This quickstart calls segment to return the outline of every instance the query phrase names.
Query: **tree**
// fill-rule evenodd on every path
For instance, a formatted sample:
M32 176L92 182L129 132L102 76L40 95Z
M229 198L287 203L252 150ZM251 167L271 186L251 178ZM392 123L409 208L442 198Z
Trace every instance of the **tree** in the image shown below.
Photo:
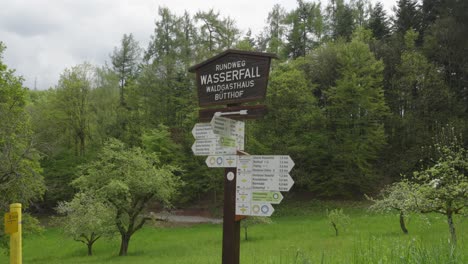
M368 46L364 41L370 35L365 31L357 31L351 43L337 45L336 52L338 67L337 71L338 75L335 85L324 91L326 103L325 108L328 139L326 144L330 161L326 165L327 175L316 182L317 188L332 190L338 194L352 196L367 190L371 187L376 175L374 165L383 147L386 143L383 124L383 119L388 113L388 108L385 103L382 84L383 63L375 59Z
M412 29L417 32L421 26L421 15L420 10L418 4L416 0L400 0L397 2L397 6L394 10L395 14L395 18L393 22L393 30L401 36L403 36L408 30Z
M44 180L42 174L42 169L39 162L40 156L35 147L35 142L30 123L30 117L26 109L27 101L27 88L23 87L22 82L22 78L15 76L14 70L9 69L2 61L5 46L0 41L0 191L2 194L0 197L0 208L4 210L8 209L9 204L14 202L23 204L23 208L28 208L32 201L41 199L45 191Z
M235 21L229 17L221 19L220 14L211 9L207 12L198 11L194 18L196 22L201 22L198 35L199 39L200 59L209 57L218 52L233 47L240 31L235 26Z
M339 230L345 230L350 223L350 219L348 215L346 215L343 211L343 209L334 209L330 211L329 212L327 208L326 212L328 220L332 226L335 232L335 235L338 236L339 232Z
M187 13L182 17L178 17L166 8L159 8L159 14L160 18L156 23L153 36L145 56L148 64L143 67L135 91L137 97L133 108L142 111L141 122L150 124L151 129L158 126L161 123L171 127L179 127L184 121L187 116L188 112L192 110L191 100L193 96L193 86L186 70L197 54L193 38L198 36Z
M421 204L421 198L418 191L418 185L406 179L386 186L381 190L379 195L380 197L379 199L375 199L366 195L367 199L374 203L368 208L372 211L379 212L387 212L393 210L397 210L399 213L399 222L401 230L404 234L408 234L408 230L406 226L406 216L411 212L418 212L418 205Z
M323 32L323 18L321 14L320 4L306 2L301 0L298 0L298 7L286 16L285 23L290 26L290 30L287 36L288 42L286 45L284 52L286 53L287 57L296 58L304 56L321 40Z
M293 176L297 184L309 187L314 186L314 178L320 174L317 164L322 157L317 153L322 153L322 142L325 142L323 131L323 116L313 95L312 90L309 86L303 70L301 69L304 63L304 59L299 59L293 62L281 64L272 72L269 83L269 90L266 101L269 110L267 115L262 119L255 122L251 127L252 136L248 135L248 148L254 152L260 154L289 154L297 164L305 164L303 166L295 168Z
M130 35L124 34L121 41L121 45L119 48L115 47L112 55L111 56L111 60L114 72L118 75L119 79L120 95L120 104L123 108L126 105L125 100L125 94L124 90L128 83L136 78L138 71L138 67L141 54L141 50L137 41L135 41L132 34L128 34Z
M255 51L255 45L256 47L255 41L252 37L252 33L250 28L245 35L243 39L236 44L236 49L251 51Z
M465 88L468 87L468 71L465 70L468 68L468 49L465 48L468 46L468 21L466 18L466 10L468 10L468 1L439 1L439 3L432 3L436 12L432 13L426 10L426 15L430 17L429 23L435 19L434 23L424 25L428 28L424 33L424 53L427 57L443 74L443 78L446 84L455 95L459 104L459 110L452 114L462 116L464 120L468 120L468 90ZM468 124L464 121L465 133L468 131ZM428 2L437 2L425 0L424 5Z
M111 204L115 211L114 220L121 237L120 256L126 255L131 237L135 232L142 228L148 218L144 216L143 210L148 203L152 201L157 201L168 207L171 199L176 193L178 183L178 179L173 175L174 167L160 162L158 157L154 154L145 152L138 147L128 148L121 142L115 139L111 139L104 146L97 159L83 166L77 179L73 181L73 185L78 188L83 193L91 192L95 193L107 203Z
M395 67L395 71L386 93L386 98L392 114L387 120L387 132L389 145L386 164L388 164L387 171L389 175L397 176L401 173L407 175L418 168L421 159L429 154L422 151L422 146L433 145L432 138L441 128L444 123L462 123L454 113L456 108L455 98L445 83L439 71L416 47L417 33L410 29L405 35L405 46L401 56L401 61Z
M326 8L327 12L328 27L329 35L334 39L343 38L347 40L351 40L351 35L355 28L355 22L354 18L353 9L349 4L347 4L342 0L332 0Z
M286 33L285 17L286 19L286 10L278 4L275 4L272 9L268 14L267 21L267 25L264 29L263 35L259 41L259 46L261 46L261 50L281 55L285 40L284 38Z
M381 3L379 1L375 6L371 12L368 25L367 26L372 32L374 37L378 40L380 40L388 36L390 32L390 30L388 26L388 20L386 16L386 14Z
M114 217L115 213L113 209L97 198L97 196L89 192L86 193L79 193L69 202L59 202L57 209L57 213L65 216L57 218L57 221L62 227L63 232L74 239L75 241L83 243L87 246L87 252L88 256L92 256L92 246L98 239L104 236L111 237L117 232L114 223Z
M36 144L30 122L30 117L26 108L28 91L22 84L23 79L15 75L15 71L7 67L3 62L3 53L6 47L0 41L0 194L0 211L4 212L8 211L10 203L21 203L25 212L33 202L41 199L45 191L44 179L42 175L42 169L39 162L40 154L36 148ZM36 219L25 213L23 216L23 232L25 235L40 231L39 223ZM7 248L8 242L8 237L4 232L3 221L0 221L0 248Z
M414 178L420 182L419 191L423 199L419 207L422 212L435 212L446 216L452 243L456 244L457 240L453 216L456 214L462 214L468 206L468 151L460 145L454 143L450 145L434 145L440 157L438 159L435 164L423 170L414 172Z
M56 117L63 125L64 134L69 135L74 147L76 156L84 156L86 151L87 141L90 137L90 122L92 118L92 113L90 110L90 94L95 84L94 76L95 72L91 64L85 63L65 70L61 75L56 90L55 106L61 113L61 115Z

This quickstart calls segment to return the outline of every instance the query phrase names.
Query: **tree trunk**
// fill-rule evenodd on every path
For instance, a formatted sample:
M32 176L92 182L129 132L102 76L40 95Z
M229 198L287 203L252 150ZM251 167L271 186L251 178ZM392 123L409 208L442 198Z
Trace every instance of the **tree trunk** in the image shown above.
M83 135L80 135L80 156L84 156L85 152L85 136L83 132Z
M121 236L121 245L120 249L119 256L125 256L127 255L128 247L130 239L130 235L126 234L122 235Z
M451 239L454 245L456 245L457 241L456 235L455 228L453 221L453 214L452 212L448 212L447 215L447 219L449 227L450 235L451 235Z
M91 242L87 244L88 252L88 256L92 256L92 246L94 242Z
M335 229L335 233L337 237L338 235L338 229L335 223L333 222L331 222L333 227Z
M405 220L403 211L400 211L400 215L399 217L400 221L400 225L401 229L402 230L404 234L408 234L408 231L405 225Z

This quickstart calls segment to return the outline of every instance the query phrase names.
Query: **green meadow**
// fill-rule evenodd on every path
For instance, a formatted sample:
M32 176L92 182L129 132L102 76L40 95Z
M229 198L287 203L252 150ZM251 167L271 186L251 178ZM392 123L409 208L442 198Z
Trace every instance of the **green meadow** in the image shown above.
M241 235L241 263L267 263L271 264L296 263L419 263L468 263L468 224L465 217L455 217L458 239L458 245L454 248L449 241L449 233L445 218L441 215L411 215L408 223L409 235L404 235L399 228L397 213L377 214L368 212L363 204L310 202L311 203L296 202L286 203L278 207L272 219L274 223L253 226L248 229L248 241L244 240L243 229ZM129 256L118 257L119 239L99 240L95 243L93 256L86 256L86 249L84 245L62 235L57 227L48 227L43 234L26 238L23 243L23 263L45 264L60 263L175 263L200 264L221 263L222 224L199 224L190 226L166 227L149 225L135 234L130 243ZM340 230L340 235L336 236L326 217L325 209L344 208L344 212L350 216L351 222L345 230ZM0 263L7 263L7 257L3 254L0 258Z

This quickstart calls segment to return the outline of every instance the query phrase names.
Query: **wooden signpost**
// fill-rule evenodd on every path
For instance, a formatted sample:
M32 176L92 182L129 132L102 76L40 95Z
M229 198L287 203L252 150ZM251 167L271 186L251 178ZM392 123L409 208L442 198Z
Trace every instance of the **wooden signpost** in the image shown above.
M281 191L288 191L294 183L288 173L294 164L288 156L250 156L244 152L244 137L245 123L237 120L261 118L266 112L266 105L240 105L246 102L252 102L265 99L271 59L277 58L276 54L234 50L227 50L215 56L190 68L189 71L195 73L198 92L199 107L205 107L218 105L218 108L208 108L199 110L199 122L205 122L196 124L192 132L196 140L192 148L195 155L207 156L206 163L208 167L218 168L225 167L224 186L223 230L222 264L239 264L240 242L240 220L246 217L241 215L269 216L275 211L271 204L279 204L283 198ZM249 171L241 166L246 163L250 164Z

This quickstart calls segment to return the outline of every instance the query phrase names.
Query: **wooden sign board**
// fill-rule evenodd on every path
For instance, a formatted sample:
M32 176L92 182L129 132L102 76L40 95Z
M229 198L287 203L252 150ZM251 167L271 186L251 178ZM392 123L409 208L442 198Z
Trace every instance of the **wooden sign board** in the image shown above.
M8 234L12 234L18 232L18 213L16 212L10 212L5 214L4 219L5 233Z
M196 73L196 81L198 89L199 106L220 105L234 104L253 101L261 100L265 99L271 58L277 58L276 54L235 50L226 50L226 51L201 63L191 67L188 71Z

